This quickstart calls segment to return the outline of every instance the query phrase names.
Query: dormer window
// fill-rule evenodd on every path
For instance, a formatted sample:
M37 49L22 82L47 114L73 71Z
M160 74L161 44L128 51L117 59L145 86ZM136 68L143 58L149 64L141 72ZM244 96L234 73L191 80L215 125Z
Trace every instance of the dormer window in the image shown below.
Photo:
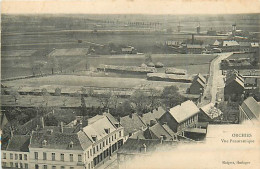
M110 132L110 128L106 128L104 129L107 134L111 133Z
M69 148L73 148L74 143L71 141L69 144Z
M97 140L97 136L95 135L93 135L91 136L93 141L96 141Z
M47 141L45 140L42 141L42 146L46 146L47 145Z
M115 125L118 129L119 126L119 123L115 123Z

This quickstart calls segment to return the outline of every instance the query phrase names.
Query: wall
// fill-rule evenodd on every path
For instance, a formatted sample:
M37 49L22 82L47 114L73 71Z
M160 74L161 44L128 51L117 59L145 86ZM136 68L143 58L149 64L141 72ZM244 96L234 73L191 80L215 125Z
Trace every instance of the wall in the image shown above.
M11 163L13 163L13 167L18 166L18 168L26 168L26 165L28 165L27 168L30 168L28 167L29 165L29 152L25 152L11 151L1 150L1 154L2 166L11 167ZM11 160L10 155L11 154L13 154L13 158ZM4 153L6 154L6 158L4 160ZM27 160L26 161L25 156L27 156ZM20 156L22 156L21 160L20 157ZM17 153L17 157L16 159L16 155Z

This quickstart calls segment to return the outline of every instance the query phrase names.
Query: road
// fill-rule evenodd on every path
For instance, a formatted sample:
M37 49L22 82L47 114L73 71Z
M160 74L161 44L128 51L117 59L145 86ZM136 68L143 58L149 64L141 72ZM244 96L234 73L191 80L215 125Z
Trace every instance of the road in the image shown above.
M229 53L221 53L214 59L212 61L210 65L210 69L208 81L206 87L204 91L203 98L199 104L198 106L200 107L205 105L209 103L211 103L215 104L218 100L217 96L218 92L218 91L221 87L223 89L225 85L224 80L224 76L222 75L222 71L220 70L220 66L221 60L225 59L232 55L233 53L231 52Z

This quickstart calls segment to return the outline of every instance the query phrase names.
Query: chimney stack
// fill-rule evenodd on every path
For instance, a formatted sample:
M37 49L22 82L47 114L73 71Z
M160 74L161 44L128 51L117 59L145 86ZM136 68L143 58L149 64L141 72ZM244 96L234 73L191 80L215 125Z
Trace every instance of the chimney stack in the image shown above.
M146 151L146 144L144 143L140 149L140 151L146 153L147 149Z
M164 138L164 136L162 134L160 137L160 142L162 145Z
M63 126L64 128L62 120L60 124L61 132L62 134L64 131Z
M44 122L44 118L42 116L41 119L41 124L43 129L45 126Z

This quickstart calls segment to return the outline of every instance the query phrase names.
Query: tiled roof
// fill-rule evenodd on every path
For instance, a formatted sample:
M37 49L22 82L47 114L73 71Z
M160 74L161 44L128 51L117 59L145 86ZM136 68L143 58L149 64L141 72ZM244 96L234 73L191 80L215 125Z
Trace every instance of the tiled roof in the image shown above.
M134 114L127 116L121 117L120 120L121 125L124 127L124 134L127 135L130 133L133 133L138 131L146 127L145 123L143 122L139 116L135 113Z
M172 136L170 137L174 137L175 134L170 128L167 124L164 124L162 125L165 130Z
M199 108L191 101L189 100L184 102L180 105L178 105L170 109L170 112L169 112L175 120L179 123L180 123L192 116L198 113L199 113Z
M260 110L260 106L257 102L253 97L248 97L241 105L241 107L250 119L259 119Z
M120 123L118 121L118 120L109 113L105 113L102 115L104 115L110 120L113 125Z
M84 127L83 130L86 135L90 138L93 143L95 141L92 136L96 137L97 140L99 140L108 135L108 134L105 130L105 129L109 129L111 133L112 132L116 130L116 128L109 120L106 116L102 115L97 115L100 117L98 118L94 117L88 120L92 122L87 125L89 126Z
M161 107L156 108L158 109L153 110L153 112L152 113L155 119L159 119L166 111Z
M174 148L176 147L178 143L175 141L163 141L162 144L160 140L146 139L135 139L129 138L125 143L118 151L119 154L137 154L146 153L150 153L156 150L161 150L164 148L168 149L170 148ZM142 147L144 147L144 144L146 148L146 152L141 151Z
M41 132L33 132L32 134L30 147L33 148L42 148L42 147L50 149L55 149L74 150L83 150L88 147L92 144L91 140L84 134L80 131L77 133L68 133L54 132L50 134L46 133L39 131ZM69 147L70 142L71 143L73 143L73 147ZM46 141L46 145L43 144L44 140Z
M164 139L168 140L172 139L172 137L167 131L161 124L158 123L156 124L151 127L149 127L149 130L155 135L157 139L160 139L161 136L164 136Z
M150 125L151 120L155 121L156 123L156 120L153 113L149 112L144 114L141 116L142 121L147 125Z
M229 41L223 41L223 46L239 46L238 42L233 40Z
M29 152L29 148L28 148L30 141L30 136L28 135L14 135L10 140L8 145L6 149L8 151L14 151Z

